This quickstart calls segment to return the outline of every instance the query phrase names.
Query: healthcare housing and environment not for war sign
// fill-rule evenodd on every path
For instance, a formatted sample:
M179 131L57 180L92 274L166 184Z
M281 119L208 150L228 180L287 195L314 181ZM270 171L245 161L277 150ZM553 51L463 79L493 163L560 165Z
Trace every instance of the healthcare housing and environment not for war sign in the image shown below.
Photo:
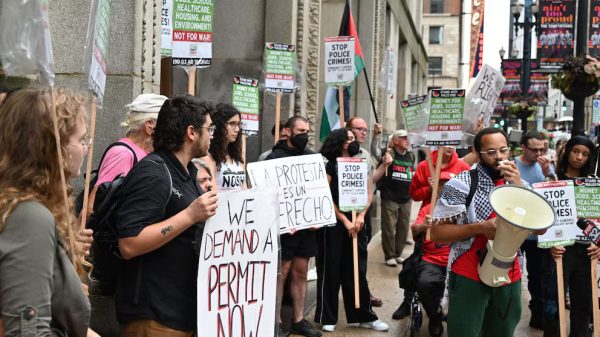
M239 76L234 76L232 96L232 104L241 112L242 131L244 134L250 136L259 134L259 116L260 110L258 80L256 79Z
M368 165L365 158L338 157L337 160L338 182L338 189L339 193L338 206L342 212L348 212L353 211L362 212L368 205L368 198L369 194L368 187Z
M263 188L240 191L220 193L216 214L207 221L203 233L199 262L197 290L198 302L198 337L222 337L273 336L275 325L276 291L279 249L278 248L278 227L277 194L275 188Z
M260 187L273 186L279 188L280 234L312 227L316 228L328 225L334 225L336 221L333 203L322 156L318 154L313 154L248 163L248 176L253 187Z
M429 118L427 130L427 140L425 145L434 146L459 145L461 143L465 93L465 89L434 89L430 91L429 110Z
M596 219L600 218L600 178L579 178L575 180L575 194L577 210L577 216L581 218L589 218Z
M556 218L554 225L547 230L545 234L538 236L538 247L543 248L549 248L555 246L565 246L572 245L581 231L576 225L577 218L574 186L572 181L553 181L551 182L542 182L532 184L533 189L539 194L549 201L553 208Z
M214 0L173 0L172 29L172 66L208 67L211 63L212 55L212 36L214 9Z
M329 85L335 86L344 85L346 86L351 84L354 80L354 60L355 56L354 37L341 36L339 37L330 37L325 39L325 82Z
M265 91L270 92L292 93L295 89L296 65L296 56L295 45L268 42L265 46L264 59L265 87Z
M108 70L106 59L107 60L108 47L110 31L110 0L98 0L94 3L96 7L92 13L90 20L95 20L94 25L90 51L91 55L85 57L90 60L89 68L88 81L89 89L96 95L98 104L101 108L105 89Z

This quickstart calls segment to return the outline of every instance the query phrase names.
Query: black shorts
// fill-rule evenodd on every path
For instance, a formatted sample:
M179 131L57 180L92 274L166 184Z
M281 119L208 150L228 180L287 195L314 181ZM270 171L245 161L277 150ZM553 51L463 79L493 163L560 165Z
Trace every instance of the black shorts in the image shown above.
M315 230L306 229L297 232L293 235L289 234L283 234L280 236L281 250L281 256L282 260L287 261L291 260L295 257L302 257L309 258L317 255L317 238Z

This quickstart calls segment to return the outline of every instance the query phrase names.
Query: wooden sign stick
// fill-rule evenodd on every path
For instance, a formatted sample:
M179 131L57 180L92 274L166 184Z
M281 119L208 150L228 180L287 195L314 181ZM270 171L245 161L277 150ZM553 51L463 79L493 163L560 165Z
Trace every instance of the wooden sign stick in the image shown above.
M591 275L592 297L592 309L593 315L594 337L600 337L600 314L599 309L598 290L598 286L597 282L598 278L598 272L597 265L598 261L592 257L591 262Z
M339 108L340 128L344 127L345 121L345 116L344 97L344 86L340 85L339 87L338 85L339 106Z
M442 155L445 148L444 146L438 148L438 154L436 163L435 172L433 183L431 199L430 215L432 218L434 213L438 192L439 184L439 180L441 172L442 160L443 155ZM428 229L426 233L426 239L430 241L430 229Z
M566 313L565 312L565 298L563 276L563 264L562 257L558 257L560 258L555 258L557 273L558 302L559 315L560 337L567 337Z
M196 74L196 67L193 66L188 68L188 93L193 96L195 96L195 92Z
M354 278L354 284L355 308L360 308L360 291L359 289L358 260L357 235L355 234L353 237L353 256ZM352 222L354 226L356 223L356 212L354 209L352 212Z
M93 154L95 135L96 120L97 104L97 97L93 94L91 108L90 127L89 131L90 147L88 150L86 162L86 170L85 177L83 206L81 212L81 220L80 229L85 229L86 224L87 220L87 216L89 205L89 199L91 174L92 168Z
M282 94L281 92L277 92L276 97L276 106L275 121L275 125L274 130L275 128L275 132L274 145L275 143L276 145L279 140L280 136L279 127L281 116L280 118L281 110L281 102Z

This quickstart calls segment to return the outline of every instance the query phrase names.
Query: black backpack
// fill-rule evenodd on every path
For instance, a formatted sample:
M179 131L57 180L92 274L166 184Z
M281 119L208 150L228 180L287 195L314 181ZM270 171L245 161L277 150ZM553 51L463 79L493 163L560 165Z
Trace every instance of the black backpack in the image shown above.
M93 230L93 242L90 249L89 261L94 265L90 276L92 283L91 289L94 294L106 296L114 294L116 285L119 264L122 259L119 248L118 240L116 212L119 206L121 198L126 195L128 183L136 173L136 169L132 169L126 176L120 176L111 182L106 182L99 185L96 195L94 205L94 211L91 215L85 227ZM155 154L151 154L145 157L157 164L163 166L169 178L170 185L169 196L170 198L172 187L172 180L171 175L163 159Z
M112 147L117 146L123 146L129 149L132 153L134 157L134 162L133 167L137 164L138 160L137 156L135 152L132 147L125 143L117 141L109 145L105 150L98 165L98 168L91 172L92 176L90 180L90 184L89 193L91 193L92 189L96 184L98 177L99 170L105 157L107 153ZM79 215L83 207L85 189L83 189L77 196L75 200L75 206L74 204L76 214Z
M420 234L415 239L415 246L413 252L406 260L402 262L403 267L398 276L399 284L400 288L411 291L417 291L418 274L419 266L423 252L424 235ZM469 192L466 198L465 204L467 209L471 203L477 188L478 180L477 169L473 169L469 171L471 179L471 183Z

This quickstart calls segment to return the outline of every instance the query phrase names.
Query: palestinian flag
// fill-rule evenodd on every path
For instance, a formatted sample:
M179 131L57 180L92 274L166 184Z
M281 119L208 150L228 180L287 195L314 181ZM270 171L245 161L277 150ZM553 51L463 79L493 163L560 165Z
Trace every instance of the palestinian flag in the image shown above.
M326 92L319 139L323 142L327 137L331 131L340 127L339 108L339 100L338 89L335 87L328 87ZM362 49L359 40L354 20L352 14L349 0L346 0L344 11L338 36L349 36L354 37L355 47L355 80L358 75L365 67ZM350 115L349 110L349 99L351 92L351 87L345 87L344 92L344 120L347 121Z

